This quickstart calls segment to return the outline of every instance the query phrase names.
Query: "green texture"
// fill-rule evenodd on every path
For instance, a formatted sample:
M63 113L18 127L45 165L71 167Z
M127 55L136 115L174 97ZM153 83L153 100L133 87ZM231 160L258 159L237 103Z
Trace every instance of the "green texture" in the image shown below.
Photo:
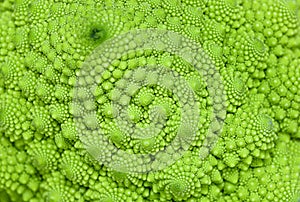
M0 0L0 201L59 202L132 202L186 201L191 202L278 202L299 202L300 196L300 0L73 0ZM106 41L129 31L148 28L172 31L197 42L210 59L202 59L219 71L224 88L225 103L214 106L209 93L218 95L220 88L210 92L206 81L193 65L171 51L140 50L132 51L114 61L103 71L101 64L95 63L96 68L85 75L81 75L85 59L98 47ZM194 93L195 101L200 113L195 136L183 156L166 168L158 171L130 173L120 172L122 165L115 165L118 171L99 163L96 158L99 154L98 148L91 146L86 148L80 137L81 131L76 126L74 117L80 117L90 131L99 125L112 145L131 154L145 154L162 151L178 136L184 141L188 141L193 131L188 123L180 125L183 112L191 103L182 104L172 90L183 88L183 84L170 74L161 75L154 71L140 68L148 65L165 67L184 79ZM92 95L85 88L73 89L77 82L91 83L94 76L102 71ZM225 122L222 127L211 119L213 107L226 110L226 114L220 113L216 115ZM216 131L221 131L215 145L206 150L208 136ZM130 126L137 126L141 131L135 136L130 136ZM102 145L104 155L110 156L110 145ZM129 108L117 110L112 102ZM86 114L84 109L94 110L96 114ZM121 115L127 121L121 122L115 120ZM135 84L142 81L148 84L141 87ZM153 136L142 136L148 129ZM127 45L132 48L136 45L129 41ZM174 38L171 43L181 43ZM150 127L154 124L158 132ZM81 103L74 101L74 95ZM213 123L213 131L208 130ZM107 51L107 55L116 53Z

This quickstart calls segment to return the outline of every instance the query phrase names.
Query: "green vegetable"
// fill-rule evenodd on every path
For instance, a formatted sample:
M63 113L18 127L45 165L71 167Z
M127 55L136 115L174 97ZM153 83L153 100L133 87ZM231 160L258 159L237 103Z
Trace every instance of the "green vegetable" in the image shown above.
M146 201L230 202L243 201L248 202L287 201L298 202L300 198L300 0L72 0L0 0L0 201L59 202L87 201L115 202ZM103 50L102 58L96 54ZM103 51L110 44L113 48ZM126 154L133 158L125 159Z

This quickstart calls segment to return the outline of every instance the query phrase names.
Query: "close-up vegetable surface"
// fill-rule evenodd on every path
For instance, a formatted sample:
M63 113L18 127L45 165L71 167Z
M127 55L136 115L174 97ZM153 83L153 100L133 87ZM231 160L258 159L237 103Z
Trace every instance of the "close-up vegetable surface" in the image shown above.
M200 202L300 202L300 0L294 0L0 0L0 202L86 202L177 201Z

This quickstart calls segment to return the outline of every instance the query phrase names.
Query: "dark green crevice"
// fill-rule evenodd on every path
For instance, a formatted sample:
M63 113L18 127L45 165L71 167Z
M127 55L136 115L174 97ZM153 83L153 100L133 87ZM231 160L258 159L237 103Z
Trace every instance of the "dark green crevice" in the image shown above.
M11 202L10 196L8 194L4 189L0 189L0 201L3 202Z
M90 37L95 40L100 40L104 38L105 38L106 34L105 30L102 28L97 28L97 27L91 30L91 32Z
M98 45L105 41L108 37L108 30L106 26L102 25L92 25L88 34L88 38L92 41L93 44Z

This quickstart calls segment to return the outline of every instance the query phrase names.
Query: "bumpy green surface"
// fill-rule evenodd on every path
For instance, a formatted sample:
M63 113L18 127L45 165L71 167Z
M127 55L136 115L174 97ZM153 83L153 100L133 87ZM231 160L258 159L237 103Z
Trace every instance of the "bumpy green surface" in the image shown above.
M99 0L80 0L76 1L58 0L0 0L0 201L60 202L91 201L112 202L147 201L256 202L279 201L296 202L300 200L300 14L300 0ZM147 64L164 66L181 75L193 90L201 113L196 136L184 156L165 169L147 173L122 173L105 166L93 158L93 148L88 152L80 139L73 117L80 117L84 112L81 106L72 101L77 76L82 65L91 52L107 40L132 30L154 28L176 32L199 43L210 57L221 76L226 96L226 104L218 107L226 109L225 121L219 139L205 158L198 157L205 142L210 122L211 102L207 84L194 68L181 58L171 53L152 51L133 52L115 61L102 75L100 84L94 92L98 122L108 139L118 148L133 154L158 152L171 143L177 134L188 139L189 127L178 127L183 109L176 96L167 89L177 82L166 77L161 85L155 85L156 78L160 76L152 72L135 71L131 76L128 71ZM121 104L129 103L128 116L131 122L141 127L149 125L153 120L164 123L158 136L141 139L127 136L115 121L117 113L111 103L115 99ZM149 85L139 88L133 84L126 83L126 79L147 80ZM83 89L76 91L78 97L83 99L89 96ZM91 128L96 124L88 116L83 118ZM85 102L85 108L93 108L93 103ZM121 94L121 90L131 97Z

